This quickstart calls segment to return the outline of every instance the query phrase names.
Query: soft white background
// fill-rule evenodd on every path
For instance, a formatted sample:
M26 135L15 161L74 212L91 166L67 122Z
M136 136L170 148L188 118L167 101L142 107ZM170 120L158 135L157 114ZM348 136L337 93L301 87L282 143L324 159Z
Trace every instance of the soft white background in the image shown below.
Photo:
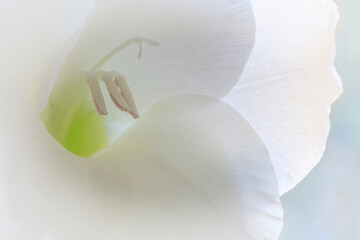
M360 0L337 0L341 18L337 34L337 57L336 64L344 84L344 93L333 107L332 120L332 128L328 142L327 150L321 162L308 177L293 190L282 197L285 213L285 223L281 240L360 240Z

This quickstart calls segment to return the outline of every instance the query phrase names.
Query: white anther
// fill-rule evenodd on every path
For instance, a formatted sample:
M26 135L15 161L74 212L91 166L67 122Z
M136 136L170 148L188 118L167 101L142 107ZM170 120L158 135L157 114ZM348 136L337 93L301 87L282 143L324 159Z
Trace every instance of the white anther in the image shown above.
M129 108L130 108L130 112L129 112L134 118L138 118L139 116L137 108L135 102L134 98L130 89L127 83L126 78L122 75L114 71L113 71L110 73L114 76L116 85L118 86L121 91L122 96L123 96L128 104Z
M109 73L105 72L103 76L103 80L109 93L111 98L114 103L121 111L130 112L130 110L129 106L121 93L118 87L115 83L114 76Z
M135 119L139 117L137 109L134 98L124 76L114 71L110 72L106 72L101 70L94 73L86 73L86 80L89 85L97 111L102 115L107 115L107 112L103 95L100 88L99 81L103 81L105 84L111 98L116 107L120 110L128 113Z
M139 117L134 98L126 81L125 77L116 72L109 72L109 73L99 70L102 66L116 54L125 48L133 43L139 43L139 49L138 58L141 59L142 55L143 47L142 43L144 42L152 46L156 46L160 44L155 41L145 38L138 36L126 41L115 48L105 56L96 64L91 68L91 72L86 74L87 81L90 87L94 102L98 111L102 115L106 115L107 112L103 96L97 79L104 81L111 98L116 106L122 111L128 112L130 114L135 118Z
M103 115L107 115L107 112L105 102L98 82L97 77L95 73L87 73L86 75L86 79L91 91L94 103L96 107L99 114Z

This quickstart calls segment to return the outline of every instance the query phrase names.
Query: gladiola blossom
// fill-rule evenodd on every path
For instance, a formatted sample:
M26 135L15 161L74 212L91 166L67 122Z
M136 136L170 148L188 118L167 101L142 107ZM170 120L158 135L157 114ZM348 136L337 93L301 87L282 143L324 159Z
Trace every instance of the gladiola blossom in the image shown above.
M290 163L294 162L308 171L314 164L301 164L301 156L292 146L303 143L300 133L307 134L307 129L296 128L301 120L291 110L306 109L315 102L317 107L306 114L300 111L304 123L311 128L313 139L301 148L322 151L327 130L308 125L308 121L328 122L327 110L338 93L333 67L333 34L337 13L331 1L238 1L211 0L206 2L190 0L180 1L105 0L95 2L84 21L88 3L73 6L71 1L63 1L56 6L43 6L42 1L33 1L30 6L18 5L23 2L2 3L3 16L8 22L4 27L6 35L1 43L4 85L1 90L3 117L1 121L0 202L0 239L127 239L131 240L156 239L277 239L282 225L282 210L279 198L279 183L281 193L303 177L306 171L293 172ZM328 39L318 56L310 54L311 44L315 39L319 42ZM295 28L282 31L275 27L292 17ZM114 76L126 77L128 90L116 87ZM103 57L129 39L128 46L104 61ZM281 133L289 136L294 145L287 145L274 136ZM293 98L285 93L296 87L306 93ZM101 90L95 92L92 77L99 77ZM276 51L285 45L292 54L282 56ZM282 121L287 121L290 127L284 133L279 130ZM295 17L301 3L305 3L302 18ZM121 92L126 103L118 101L115 90ZM300 57L318 57L312 64ZM308 88L318 95L312 100L307 92ZM310 71L308 76L296 75L316 68L320 72ZM286 174L294 176L295 182L287 181ZM135 104L126 95L130 90ZM280 80L272 85L268 78ZM272 115L278 109L289 110ZM141 45L138 36L147 40ZM279 56L273 59L272 48ZM134 121L127 111L136 117L141 116ZM288 158L290 153L296 154L295 158ZM313 82L314 89L309 87L309 81ZM307 17L312 26L302 19ZM316 154L311 163L320 157ZM279 157L282 148L285 154ZM45 16L53 16L45 21ZM255 40L255 21L257 28Z

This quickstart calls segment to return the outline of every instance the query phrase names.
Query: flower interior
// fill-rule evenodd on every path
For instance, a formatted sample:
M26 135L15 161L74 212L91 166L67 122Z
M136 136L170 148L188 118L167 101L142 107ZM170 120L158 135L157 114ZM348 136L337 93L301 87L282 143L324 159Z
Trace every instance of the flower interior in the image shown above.
M107 124L104 118L108 113L101 85L104 84L111 100L118 109L136 119L140 117L136 106L135 99L132 93L125 77L116 71L105 71L100 68L120 51L134 43L139 45L138 59L142 58L142 46L143 42L154 47L159 44L152 40L138 36L130 39L114 49L105 56L89 70L78 71L74 74L65 74L66 79L65 84L58 85L53 88L49 100L45 109L40 115L41 118L51 135L70 152L83 157L88 157L95 153L106 146L110 143L110 138Z

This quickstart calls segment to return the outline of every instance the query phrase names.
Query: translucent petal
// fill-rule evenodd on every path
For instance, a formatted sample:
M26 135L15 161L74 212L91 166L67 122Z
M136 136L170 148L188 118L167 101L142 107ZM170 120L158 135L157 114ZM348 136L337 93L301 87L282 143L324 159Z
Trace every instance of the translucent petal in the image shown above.
M115 108L104 87L105 104L109 114L106 118L97 117L96 106L92 103L89 87L83 77L83 72L114 71L125 76L134 98L139 114L156 101L167 96L183 93L199 93L207 95L221 97L225 95L238 80L249 55L254 42L255 27L253 13L249 0L231 0L227 1L215 0L204 2L200 0L171 1L161 0L151 1L139 0L105 1L96 1L84 25L69 41L67 47L62 51L66 57L57 59L53 73L48 75L47 81L55 83L45 109L42 114L42 118L50 133L68 150L81 156L90 156L107 144L106 137L80 138L78 133L71 130L78 125L79 119L86 115L93 116L92 123L82 119L83 132L88 132L93 136L100 135L105 125L115 127L109 129L109 138L116 138L114 129L122 129L127 124L123 113ZM88 145L99 140L93 147L82 149L78 145ZM76 138L79 144L75 144L68 139ZM61 116L63 121L59 122Z
M183 239L177 230L182 226L188 229L189 238L206 239L207 230L228 239L244 236L248 239L276 239L281 227L281 207L278 197L276 181L265 147L245 120L227 106L210 99L183 98L169 103L162 103L149 112L149 124L144 120L133 126L124 137L134 137L138 128L145 127L143 140L125 143L133 146L124 152L109 148L100 153L93 159L84 159L69 153L51 137L39 119L29 96L39 93L35 90L35 82L42 78L44 71L53 54L60 48L58 44L53 45L52 38L43 34L47 28L37 32L25 31L32 19L31 15L16 25L20 27L17 33L12 35L10 26L5 27L6 38L1 40L3 53L0 57L1 66L6 66L2 74L5 83L0 89L0 108L3 114L0 121L0 239L52 240L83 239L123 239L127 236L140 237L141 240L158 231L155 239L167 239L166 234L176 233L175 238ZM158 166L150 164L146 159L142 159L144 152L149 152L149 160L170 156L183 161L170 166L183 171L184 177L188 179L190 185L183 185L182 179L170 178L173 172L161 171ZM117 170L124 173L118 166L128 167L133 172L145 173L139 180L128 174L123 186L106 181L104 174L108 172L107 179L118 180L119 175L113 173ZM124 205L116 205L113 200L121 198L123 192L130 189L130 182L134 187L121 203L131 204L126 213L118 211L123 209ZM167 114L174 115L179 123L166 125L162 119L166 114L160 109L165 109ZM158 126L171 128L162 133L147 131L147 126ZM126 160L126 154L137 162L120 162L114 165L114 154ZM146 203L139 208L147 211L141 212L134 208L136 201ZM176 128L184 130L178 139L173 139ZM147 181L162 184L147 188L143 184ZM174 194L158 197L153 195L154 191ZM202 199L198 192L192 190L192 185L210 199ZM148 225L144 226L134 221L141 219L141 224L146 223L146 217L151 218ZM162 214L158 210L161 203L167 211ZM193 165L187 166L193 156L197 159ZM149 172L134 163L143 163ZM124 147L124 141L120 139L117 146ZM161 152L159 147L162 143L167 151ZM53 12L55 20L56 13L65 13L59 9ZM163 232L165 225L157 225L165 222L169 229ZM245 147L241 150L234 148L240 144ZM34 36L44 39L32 42ZM155 214L148 215L153 205ZM118 221L125 221L125 225L118 226ZM144 227L138 231L133 231L136 226ZM113 172L109 171L107 164L112 165ZM141 196L146 196L149 200L135 198ZM146 47L144 46L143 60L146 56ZM157 151L152 152L152 141ZM171 200L179 209L172 208ZM194 215L189 216L189 211L194 209ZM145 148L134 148L139 144ZM219 208L215 211L210 204ZM209 158L209 165L203 162ZM168 222L169 217L176 224ZM167 184L160 179L169 180ZM172 138L166 138L168 132ZM177 155L172 153L177 148ZM168 119L176 120L170 115ZM43 26L40 20L38 27ZM160 203L152 201L159 199Z
M117 71L125 76L135 97L136 103L140 111L160 99L167 96L180 93L199 93L218 97L225 95L238 80L247 60L254 42L255 28L254 17L249 0L230 0L226 1L214 0L205 2L198 0L171 1L161 0L152 1L136 0L124 0L120 1L104 0L95 1L94 7L87 17L86 23L74 38L75 46L69 46L71 52L65 60L55 86L54 91L64 85L71 89L71 83L82 80L76 78L77 72L90 71L107 54L122 43L137 36L141 36L157 42L158 46L144 42L142 48L142 59L138 60L139 44L131 44L116 55L100 68L106 71ZM56 77L48 80L55 81Z
M101 239L100 232L90 230L96 226L96 211L88 211L95 208L88 190L86 161L68 152L51 137L37 115L29 109L21 109L18 103L23 107L28 107L28 105L14 99L13 112L1 120L1 124L6 124L7 128L3 131L2 140L6 137L6 142L1 147L0 163L1 167L0 174L1 186L0 203L0 239L27 239L31 240L44 239L81 239L79 231L89 228L89 234L94 234L94 239Z
M123 228L118 232L126 239L142 239L146 236L152 239L276 239L281 227L281 207L277 194L277 185L266 148L247 122L230 107L212 98L192 95L183 95L163 100L152 107L114 144L93 157L89 167L90 182L95 196L99 197L100 202L108 202L99 207L111 221L108 225L115 223ZM235 147L241 144L241 148Z
M3 67L9 70L9 64L13 64L18 67L27 68L32 68L32 71L37 72L38 77L32 80L32 84L36 86L40 85L36 92L36 96L33 96L36 105L41 109L45 108L44 103L49 95L49 91L52 85L48 78L43 78L46 73L53 64L54 59L63 47L64 43L81 25L85 19L85 15L93 4L93 0L79 0L75 1L69 0L55 1L31 0L33 1L17 0L11 1L0 1L0 36L1 34L0 46L1 54L0 59ZM35 94L35 90L32 94Z
M252 0L257 24L256 42L252 54L237 86L226 96L225 101L238 110L251 124L256 130L268 149L275 168L281 194L289 190L305 177L318 162L323 154L329 130L329 120L330 106L337 98L341 92L341 82L333 66L335 54L335 29L338 18L337 9L333 1L325 0L300 0L276 1Z
M148 110L115 144L86 160L69 153L50 137L45 128L35 114L28 110L13 112L6 117L8 128L5 132L8 137L6 147L2 146L1 157L2 171L6 172L1 179L4 186L0 222L0 236L5 239L25 239L29 240L46 239L107 239L111 240L126 239L136 240L149 239L166 240L197 239L277 239L282 223L282 210L278 195L278 190L274 171L264 144L246 121L230 107L212 98L192 95L184 95L163 100ZM23 102L15 101L14 106L18 103L24 106Z

